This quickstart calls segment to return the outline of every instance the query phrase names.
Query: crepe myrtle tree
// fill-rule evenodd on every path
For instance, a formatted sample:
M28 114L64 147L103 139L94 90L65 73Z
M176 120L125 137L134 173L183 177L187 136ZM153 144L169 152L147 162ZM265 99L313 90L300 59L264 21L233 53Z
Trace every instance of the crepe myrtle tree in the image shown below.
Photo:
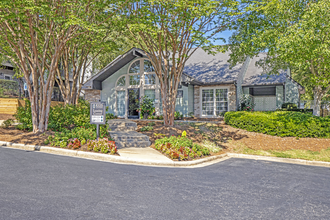
M102 29L98 27L97 31L90 30L74 39L70 40L64 48L56 73L56 77L55 79L58 85L65 103L66 104L77 104L79 96L81 92L82 86L88 78L90 76L105 66L113 59L119 55L131 45L127 40L124 34L126 30L122 26L118 25L118 16L116 16L116 10L112 17L109 21L101 23ZM99 17L93 18L95 23L100 22L104 19L104 16L97 16ZM117 8L124 7L128 2L124 2L117 5Z
M101 24L108 20L112 14L110 13L115 4L112 3L121 1L99 1L79 0L75 1L51 0L1 0L0 4L0 49L1 53L11 60L22 73L27 84L31 104L33 131L34 133L47 131L48 120L52 93L55 80L55 76L59 61L64 49L71 40L78 37L89 31L98 31L103 28ZM93 21L100 19L92 19L99 16L104 16L99 24Z
M314 115L319 116L321 100L327 93L330 89L330 27L329 23L330 17L330 1L326 0L320 0L316 1L312 0L246 0L241 2L247 5L244 15L233 24L232 29L236 31L230 39L230 43L227 48L232 51L230 62L234 64L241 62L248 56L252 57L261 52L266 52L267 56L256 64L263 68L265 72L275 74L284 69L290 68L295 78L302 84L308 87L313 94L314 103L313 110Z
M130 37L139 47L145 51L147 56L153 64L156 74L160 80L161 96L164 119L165 126L173 126L177 91L181 78L184 67L187 61L198 48L202 48L211 53L215 53L214 49L219 47L212 44L213 40L217 39L219 33L225 30L228 24L240 14L238 7L238 1L230 0L142 0L133 0L130 4L130 6L124 14L129 18L126 26L129 31Z

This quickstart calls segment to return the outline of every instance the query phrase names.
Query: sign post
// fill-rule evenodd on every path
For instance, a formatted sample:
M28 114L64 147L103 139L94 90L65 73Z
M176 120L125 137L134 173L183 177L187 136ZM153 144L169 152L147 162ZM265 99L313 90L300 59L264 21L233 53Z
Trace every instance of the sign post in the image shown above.
M101 124L105 124L106 120L106 110L105 112L106 107L106 103L104 102L91 102L90 105L90 123L92 124L96 124L97 126L97 139L99 139L99 125Z

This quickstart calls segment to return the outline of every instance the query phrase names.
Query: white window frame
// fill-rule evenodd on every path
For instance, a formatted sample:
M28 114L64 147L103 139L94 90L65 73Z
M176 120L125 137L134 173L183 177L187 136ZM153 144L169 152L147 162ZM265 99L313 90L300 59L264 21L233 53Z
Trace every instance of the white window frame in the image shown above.
M11 79L5 79L8 80L12 80L12 76L7 74L3 74L4 76L4 80L6 76L10 78Z
M127 79L126 75L123 75L119 77L118 78L116 81L115 86L117 88L125 88L127 85ZM125 80L125 85L123 86L118 86L118 83L119 79L123 78L124 76Z
M230 86L216 86L212 87L200 87L200 113L201 117L208 118L219 117L216 114L216 89L227 89L227 95L228 111L230 111L230 107L229 109L230 103L229 95L230 93ZM211 90L209 89L213 89L213 115L203 115L202 102L202 90Z
M154 72L144 72L144 60L149 60L146 58L138 58L133 61L128 67L126 74L124 74L118 77L115 83L116 98L115 103L115 114L118 115L117 108L117 103L118 105L117 98L117 91L126 91L125 96L125 103L126 107L125 114L125 118L129 117L128 116L127 114L128 104L128 89L140 89L140 97L144 96L144 90L147 89L154 89L155 91L155 102L156 114L159 114L160 110L159 108L160 106L160 91L159 93L160 85L159 80L157 74ZM156 84L150 85L146 85L145 83L145 79L144 75L147 74L155 74L156 76ZM140 73L129 73L129 71L132 65L139 60L140 64ZM133 75L140 75L140 84L138 85L130 85L129 78ZM117 86L119 79L124 76L125 76L125 80L126 82L125 86Z

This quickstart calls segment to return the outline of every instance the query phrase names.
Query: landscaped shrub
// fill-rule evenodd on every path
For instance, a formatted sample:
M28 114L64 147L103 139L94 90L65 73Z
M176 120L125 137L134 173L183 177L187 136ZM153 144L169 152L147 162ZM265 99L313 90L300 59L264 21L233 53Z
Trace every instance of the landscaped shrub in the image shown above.
M112 141L107 138L101 138L103 139L95 140L88 140L87 143L87 150L92 151L92 150L96 152L102 151L101 152L106 154L108 153L112 154L116 154L117 152L117 148L114 141Z
M140 108L138 110L140 113L140 118L143 119L147 119L149 115L151 115L155 112L155 108L153 100L152 100L147 96L143 96L141 99L139 104Z
M145 126L140 129L142 132L146 131L150 131L153 130L153 127L151 126Z
M72 139L69 139L68 142L68 146L67 144L68 148L77 149L81 147L81 142L76 138Z
M93 140L96 139L96 133L94 128L92 127L87 128L83 127L76 127L71 130L65 129L62 130L62 132L55 132L54 136L49 136L45 144L49 143L53 146L60 146L60 142L62 141L66 141L66 142L70 139L77 138L80 142L81 140L82 144L86 143L86 140L91 139ZM100 136L101 138L108 137L108 132L106 128L107 127L100 127Z
M180 120L183 119L183 115L178 111L175 111L174 115L174 119L176 120Z
M33 127L32 122L31 103L30 102L27 98L25 101L25 106L17 108L16 114L14 114L14 116L18 122L17 128L21 130L27 130L32 131Z
M90 105L87 101L79 100L77 105L64 105L66 106L58 105L50 108L50 113L49 118L48 129L55 131L65 131L72 128L79 127L92 128L96 133L96 125L90 125ZM25 107L19 107L15 116L19 123L18 128L22 130L32 130L32 124L31 105L29 100L25 100ZM106 120L118 118L112 114L108 113L106 115ZM100 129L106 129L106 125L100 125Z
M243 94L240 99L240 110L245 111L253 111L255 104L253 101L253 99L251 95L247 94Z
M281 107L283 109L297 109L297 105L293 103L283 103Z
M185 160L192 159L203 156L204 155L209 155L210 153L209 149L208 149L197 144L195 144L189 139L185 136L172 136L170 137L165 137L161 139L157 139L155 142L155 148L158 150L162 151L163 153L168 155L173 159Z
M250 131L262 133L271 135L275 136L288 137L290 136L295 137L313 137L330 138L330 116L324 117L318 117L308 113L295 112L289 111L261 112L241 112L227 112L225 115L225 123L234 127L244 129Z

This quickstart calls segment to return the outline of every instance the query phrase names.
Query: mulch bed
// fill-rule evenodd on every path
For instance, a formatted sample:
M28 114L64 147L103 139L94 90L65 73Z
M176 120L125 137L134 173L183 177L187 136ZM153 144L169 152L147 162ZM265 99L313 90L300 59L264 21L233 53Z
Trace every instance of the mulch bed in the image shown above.
M248 147L255 150L278 150L280 151L296 149L316 151L329 148L330 146L330 139L314 138L300 138L298 139L294 137L277 137L253 132L249 132L241 129L234 128L230 126L226 125L223 122L216 125L222 128L220 132L222 139L221 146L225 149L221 152L233 152L234 148L241 144L243 144ZM155 123L152 131L141 132L151 137L149 138L153 145L157 137L153 134L164 134L167 136L175 135L176 136L181 135L183 131L187 131L187 137L191 139L196 143L202 143L205 137L193 127L189 126L189 123L177 123L172 127L167 127L162 124L164 123L160 121ZM17 143L36 145L45 145L44 142L48 136L55 133L51 131L48 131L44 134L33 134L35 133L15 129L14 125L6 129L0 127L0 141L5 141ZM152 122L148 121L137 121L138 125L138 131L140 131L141 127L146 126ZM84 146L79 150L84 150L85 146Z
M7 114L0 114L0 120L4 120L13 119L14 121L15 117L14 116Z
M41 145L45 146L44 142L47 138L49 135L53 135L55 133L52 131L48 131L44 133L46 134L36 134L32 132L24 131L16 129L15 128L14 126L10 126L8 129L0 128L0 141L5 141L14 143L18 143L30 145Z
M151 141L153 145L154 143L157 138L157 136L153 134L163 134L167 136L168 137L173 135L176 136L181 135L183 131L187 131L187 137L191 139L192 139L193 142L199 143L203 141L203 136L199 133L192 127L187 124L188 125L179 125L175 124L173 127L165 126L164 127L163 122L137 121L138 129L137 131L149 136L150 141ZM155 123L156 124L152 126L154 130L141 132L140 129L145 126L149 126L147 125L151 123Z
M277 150L279 151L294 150L301 149L299 150L321 151L319 150L330 148L330 139L316 138L307 138L285 137L280 137L263 134L260 133L250 132L240 129L234 128L230 126L226 125L222 125L223 129L223 134L232 138L232 144L236 145L242 143L251 149L256 150Z
M186 121L197 121L195 122L202 121L217 122L222 122L223 120L222 116L221 118L197 118L185 117L181 120Z
M234 128L221 122L217 126L222 128L220 134L223 140L220 145L224 150L223 152L234 152L234 148L238 145L243 144L248 147L255 150L277 150L282 151L296 149L304 150L319 151L330 147L330 139L316 138L307 138L285 137L279 137L258 133L245 131L245 130ZM181 135L185 129L187 133L187 137L191 138L194 142L199 143L203 142L204 138L202 134L196 132L194 128L188 125L182 125L183 123L179 125L176 124L172 127L168 127L164 126L162 122L155 122L154 129L151 131L146 131L141 133L148 135L153 145L156 138L154 133L159 133L167 135L165 136L177 135ZM140 131L141 127L146 126L151 122L138 121L138 131Z

